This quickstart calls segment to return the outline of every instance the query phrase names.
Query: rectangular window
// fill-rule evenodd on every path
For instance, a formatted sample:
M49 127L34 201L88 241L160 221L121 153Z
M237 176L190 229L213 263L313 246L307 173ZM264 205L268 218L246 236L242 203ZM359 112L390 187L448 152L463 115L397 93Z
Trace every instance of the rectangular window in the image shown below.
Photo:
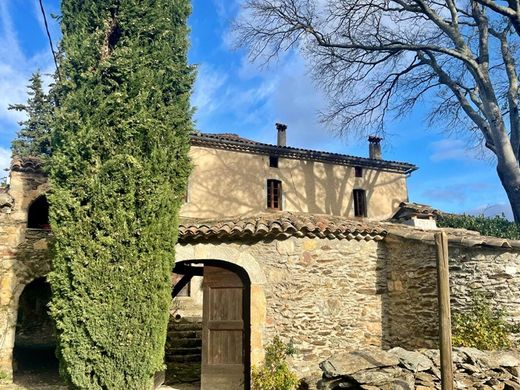
M269 166L273 168L278 168L279 158L276 156L269 156Z
M363 177L363 168L361 167L357 167L356 165L355 170L355 177Z
M267 182L267 209L282 210L282 184L280 180L269 179Z
M353 191L354 205L354 213L356 217L367 217L367 210L366 191L361 189L356 189Z

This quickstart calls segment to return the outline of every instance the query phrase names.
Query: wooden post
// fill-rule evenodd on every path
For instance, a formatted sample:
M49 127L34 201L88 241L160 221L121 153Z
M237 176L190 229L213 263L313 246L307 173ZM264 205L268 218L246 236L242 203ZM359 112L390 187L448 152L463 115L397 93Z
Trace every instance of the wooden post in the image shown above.
M451 331L450 297L449 280L448 243L446 232L435 233L435 238L437 258L437 279L438 295L439 317L439 333L441 364L441 374L442 390L453 390L452 342Z

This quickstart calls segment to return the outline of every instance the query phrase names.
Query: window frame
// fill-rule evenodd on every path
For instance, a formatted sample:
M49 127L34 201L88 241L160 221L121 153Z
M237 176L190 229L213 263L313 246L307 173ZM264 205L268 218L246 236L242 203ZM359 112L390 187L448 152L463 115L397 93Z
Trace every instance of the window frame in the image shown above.
M363 168L359 166L356 166L354 167L355 171L355 177L358 178L362 178L363 176Z
M354 216L360 218L365 218L368 216L367 197L366 190L362 189L355 189L354 188L353 193Z
M267 179L266 192L267 210L273 210L280 211L284 208L282 206L283 195L283 191L282 182L277 179Z

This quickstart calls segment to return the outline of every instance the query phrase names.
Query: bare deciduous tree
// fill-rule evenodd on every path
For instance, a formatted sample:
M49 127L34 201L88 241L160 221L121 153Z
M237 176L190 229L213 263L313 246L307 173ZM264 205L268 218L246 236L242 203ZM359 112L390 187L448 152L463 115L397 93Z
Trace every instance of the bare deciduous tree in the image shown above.
M316 81L330 96L330 110L325 117L341 131L376 128L381 132L389 114L400 116L406 114L419 103L427 100L430 108L430 121L440 123L451 129L462 130L487 147L496 157L498 174L511 203L515 220L520 223L520 178L519 159L520 145L519 88L517 58L520 39L520 22L516 0L509 0L505 7L492 0L245 0L243 12L236 25L239 44L248 47L253 58L260 56L275 57L283 51L295 47L301 50L310 61Z

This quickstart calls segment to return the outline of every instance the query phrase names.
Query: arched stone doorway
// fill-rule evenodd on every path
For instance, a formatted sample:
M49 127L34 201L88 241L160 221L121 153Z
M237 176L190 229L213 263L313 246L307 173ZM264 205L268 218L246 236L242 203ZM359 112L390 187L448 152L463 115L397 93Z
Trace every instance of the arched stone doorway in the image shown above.
M55 354L56 344L54 325L48 313L48 304L51 298L51 289L45 278L38 278L27 285L22 292L19 299L15 339L13 353L14 383L30 386L43 383L47 385L60 384L59 373L59 364Z
M224 388L231 390L250 389L251 349L251 281L246 270L238 265L226 261L209 259L177 261L174 271L179 276L172 292L174 299L187 299L178 295L183 291L187 291L186 287L191 285L190 291L193 295L191 305L203 308L199 312L200 318L199 339L200 351L199 362L191 365L199 364L201 390ZM177 314L177 318L172 319L179 322L178 329L183 329L189 322L182 323L181 315ZM172 340L179 345L188 345L189 339L183 340ZM196 289L201 289L203 294L196 294ZM194 283L192 279L200 279ZM191 317L191 324L195 323ZM179 353L183 348L178 348Z

